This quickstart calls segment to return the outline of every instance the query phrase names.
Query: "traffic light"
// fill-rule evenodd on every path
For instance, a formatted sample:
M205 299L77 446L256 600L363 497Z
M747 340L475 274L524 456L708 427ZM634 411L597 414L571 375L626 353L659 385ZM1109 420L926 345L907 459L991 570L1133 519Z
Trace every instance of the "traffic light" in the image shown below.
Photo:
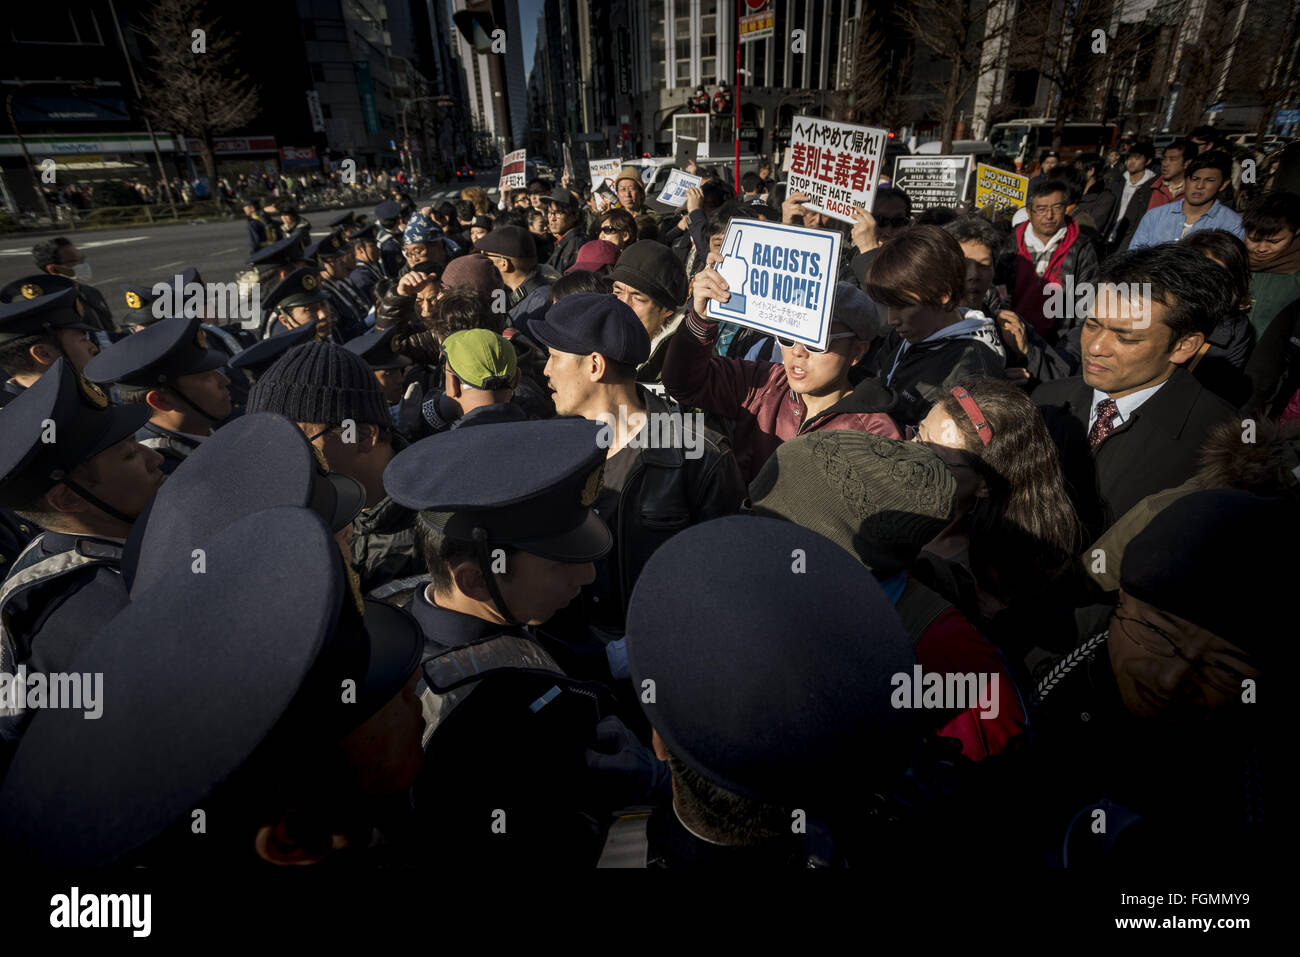
M465 9L453 13L453 21L465 39L477 53L491 52L492 34L496 29L506 30L508 22L505 13L504 0L466 0Z

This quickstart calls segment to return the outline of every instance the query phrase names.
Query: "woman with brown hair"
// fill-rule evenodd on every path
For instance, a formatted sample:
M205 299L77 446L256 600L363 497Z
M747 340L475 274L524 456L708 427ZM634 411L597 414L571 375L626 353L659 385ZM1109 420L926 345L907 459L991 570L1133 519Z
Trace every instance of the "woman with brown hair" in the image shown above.
M933 406L915 431L914 439L928 444L950 465L958 479L958 518L926 547L935 587L975 619L990 620L1014 604L1035 603L1069 569L1084 543L1081 523L1067 493L1056 448L1033 401L1013 384L996 379L968 378L956 382Z
M639 231L637 223L633 215L621 208L615 208L607 211L599 216L595 222L592 238L606 241L618 246L620 250L638 240Z
M460 199L470 202L474 207L475 215L490 215L492 211L487 193L481 186L470 186L462 189L460 193Z

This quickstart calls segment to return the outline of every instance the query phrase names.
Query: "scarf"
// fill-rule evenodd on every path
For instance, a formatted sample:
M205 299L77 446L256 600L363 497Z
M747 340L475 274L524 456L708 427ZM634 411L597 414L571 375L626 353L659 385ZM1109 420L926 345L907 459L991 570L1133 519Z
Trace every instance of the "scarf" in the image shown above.
M1257 272L1281 274L1288 274L1300 271L1300 234L1297 234L1289 245L1272 256L1258 257L1252 252L1249 257L1249 267L1252 272Z

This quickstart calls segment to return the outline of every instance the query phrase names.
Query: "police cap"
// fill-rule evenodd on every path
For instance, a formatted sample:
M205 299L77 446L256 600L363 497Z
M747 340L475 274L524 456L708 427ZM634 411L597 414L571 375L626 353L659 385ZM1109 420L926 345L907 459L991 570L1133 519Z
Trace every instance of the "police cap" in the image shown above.
M388 605L358 614L339 549L326 525L307 509L281 506L243 517L205 541L206 573L194 574L189 561L173 564L155 587L142 593L88 641L72 665L75 672L104 675L103 686L113 698L98 720L86 721L79 709L38 710L16 752L0 792L0 824L6 844L22 859L62 867L103 865L129 855L186 818L256 754L307 754L359 726L402 688L418 663L422 642L417 624L402 610ZM356 702L350 704L339 690L348 679L357 682Z
M308 322L296 327L289 329L278 323L270 337L258 341L236 354L229 362L230 367L244 370L256 378L266 371L282 355L295 346L315 338L317 325L313 322Z
M814 532L783 520L731 515L685 529L656 549L638 579L628 608L626 642L633 687L652 680L657 693L641 707L671 753L693 771L721 788L752 799L821 810L841 792L862 793L845 784L851 768L861 765L873 773L897 771L912 742L915 712L891 706L894 674L911 674L916 659L893 605L871 573L842 548Z
M218 369L226 364L228 357L221 352L208 348L206 333L199 318L179 316L161 320L112 344L90 360L85 369L86 377L93 382L104 384L115 383L141 388L151 388L173 384L178 377Z
M311 267L300 267L289 274L274 287L264 301L263 308L269 311L278 308L289 308L324 301L328 298L322 287L318 270Z
M133 434L147 422L151 412L147 406L111 406L103 390L82 378L66 358L60 357L39 379L0 410L0 507L26 508L61 480L76 466Z
M127 308L119 321L119 326L138 325L150 325L164 317L154 315L153 303L160 298L153 290L153 285L131 284L120 284L120 289L124 295L124 301Z
M302 249L302 239L297 235L292 235L262 248L249 257L246 264L260 266L287 265L303 258Z
M391 200L385 200L377 205L373 211L374 219L378 222L384 222L398 219L400 214L400 209L397 203Z
M348 252L348 246L344 239L341 231L335 231L306 247L304 251L304 257L309 260L322 261L344 255Z
M123 556L123 577L133 594L156 584L173 564L190 561L192 550L239 517L281 504L310 508L336 532L349 524L365 505L366 491L355 478L329 471L322 456L292 421L265 411L241 416L216 431L179 465L136 523Z
M449 431L420 440L398 454L384 472L384 488L397 503L421 512L421 519L453 539L473 542L476 529L485 534L489 545L505 545L560 562L586 562L602 558L611 546L611 533L591 507L599 493L607 447L601 440L606 430L600 424L583 419L563 418L550 420L502 423Z
M406 367L412 364L412 360L398 351L397 335L400 327L393 326L383 330L374 329L345 343L343 347L363 358L372 370L388 370Z
M69 289L76 289L76 283L72 278L43 273L39 273L14 280L0 287L0 303L9 303L19 299L32 299Z
M97 327L87 322L84 305L74 289L68 288L44 295L43 287L30 283L23 286L22 296L0 306L0 344L57 329L95 331Z

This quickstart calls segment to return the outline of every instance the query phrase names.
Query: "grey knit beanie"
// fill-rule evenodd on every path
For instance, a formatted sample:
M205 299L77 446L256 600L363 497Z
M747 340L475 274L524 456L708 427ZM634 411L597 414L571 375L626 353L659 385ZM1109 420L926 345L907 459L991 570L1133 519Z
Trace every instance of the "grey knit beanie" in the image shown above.
M391 427L392 419L383 393L366 362L355 353L329 342L311 341L294 347L273 364L257 381L249 394L246 411L250 413L263 411L276 413L294 421L337 426L350 419L359 424L371 424L386 428Z
M845 548L882 579L910 566L924 545L935 537L955 518L956 479L940 457L924 444L890 439L856 430L830 430L808 433L781 444L750 485L754 514L785 519L817 532Z

